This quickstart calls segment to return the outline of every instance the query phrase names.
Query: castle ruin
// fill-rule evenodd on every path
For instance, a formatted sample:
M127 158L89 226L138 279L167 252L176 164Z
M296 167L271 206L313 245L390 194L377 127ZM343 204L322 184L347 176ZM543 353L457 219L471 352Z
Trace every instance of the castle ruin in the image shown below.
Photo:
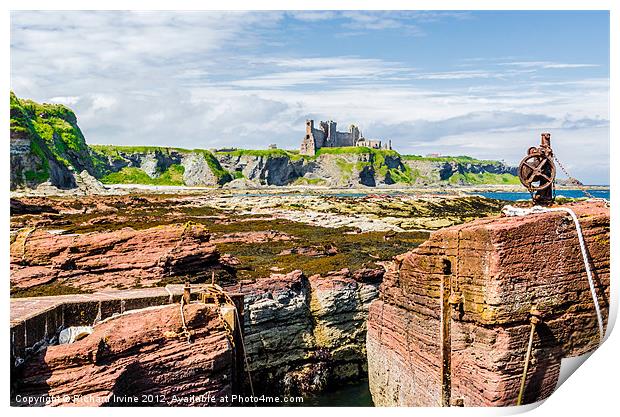
M306 155L314 155L319 148L328 147L350 147L357 146L368 147L374 149L391 149L391 139L384 143L381 140L364 138L359 128L353 124L349 126L348 132L338 132L336 126L336 122L332 121L319 121L319 128L315 128L314 124L314 120L306 120L306 133L301 145L300 153Z

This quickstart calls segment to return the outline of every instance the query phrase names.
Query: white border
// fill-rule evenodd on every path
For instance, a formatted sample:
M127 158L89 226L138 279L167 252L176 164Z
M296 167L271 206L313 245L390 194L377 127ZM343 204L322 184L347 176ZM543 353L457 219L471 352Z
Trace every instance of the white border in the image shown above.
M384 0L380 1L348 0L331 1L325 0L302 1L296 0L265 0L258 2L236 0L207 4L192 0L163 1L159 0L130 2L117 0L87 2L71 0L41 1L28 0L14 1L10 0L1 21L4 71L1 78L3 89L7 95L10 88L9 75L10 43L9 10L42 9L56 10L81 9L112 9L119 10L134 9L157 10L277 10L290 9L339 10L356 9L393 10L406 9L441 10L610 10L611 48L610 74L619 74L619 2L608 0L573 1L541 0L524 0L434 1L428 0L414 1ZM544 403L529 413L534 416L606 414L617 408L616 402L620 338L617 331L608 334L608 339L577 372ZM510 408L468 409L427 409L411 408L385 409L357 408L342 411L362 416L384 414L408 416L429 416L455 414L473 416L510 414L526 410ZM159 415L170 412L175 413L236 413L283 415L288 414L313 415L318 412L331 412L335 409L299 408L293 411L287 408L254 408L210 411L175 408L169 409L148 409L148 414ZM610 138L617 138L619 133L618 116L618 98L620 94L617 78L610 77ZM31 415L40 412L46 415L84 413L109 413L104 409L29 409L5 410L15 415ZM6 407L8 407L9 388L8 361L9 335L8 326L2 326L0 358L4 358L5 373L2 383ZM619 172L618 143L611 139L611 201L619 201L616 186ZM3 170L2 188L7 197L9 185L9 140L5 135L4 150L0 154ZM616 267L612 265L612 307L610 323L615 322L618 304L617 278ZM612 204L612 254L619 253L619 238L616 232L618 208ZM7 272L4 289L8 292L9 241L6 235L0 244L0 253ZM2 130L8 133L8 99L2 100ZM5 196L5 203L2 207L2 226L7 233L9 229L8 201ZM4 317L9 318L8 294L3 299ZM114 411L123 414L135 413L132 408Z

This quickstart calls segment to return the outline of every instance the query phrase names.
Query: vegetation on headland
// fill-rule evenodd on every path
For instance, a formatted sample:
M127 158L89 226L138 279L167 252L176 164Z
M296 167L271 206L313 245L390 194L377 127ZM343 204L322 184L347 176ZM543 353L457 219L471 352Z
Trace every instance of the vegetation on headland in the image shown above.
M454 163L465 164L488 165L501 165L503 162L495 160L480 160L472 157L466 156L440 156L436 157L416 155L401 155L401 159L406 160L410 160L430 162L441 162Z
M307 157L308 156L298 154L299 152L281 149L261 149L257 150L249 149L234 149L236 150L216 152L217 155L227 155L237 157L248 156L252 157L275 158L288 158L291 160L299 160Z
M10 95L10 125L11 137L26 139L30 142L30 153L33 161L23 173L23 177L27 182L38 183L46 180L50 175L50 162L63 166L68 169L79 170L86 168L88 163L88 148L83 135L77 124L76 115L67 107L60 104L42 104L26 99L19 99L11 90Z
M66 106L59 104L40 104L30 100L19 99L11 91L11 138L29 139L27 163L22 165L23 171L12 176L11 184L32 186L48 180L55 174L57 178L71 178L71 172L77 173L86 170L104 183L160 185L184 185L185 158L190 154L201 154L216 180L212 184L222 184L245 177L245 160L240 166L233 158L255 158L262 158L261 166L270 163L274 159L295 162L298 168L301 164L320 163L334 161L344 182L355 182L358 175L373 176L382 183L408 185L437 183L439 179L429 177L425 166L418 168L417 164L406 162L415 161L452 165L453 175L447 178L442 174L442 183L456 185L499 184L518 184L517 176L502 172L500 161L480 160L466 156L427 157L416 155L401 155L397 151L359 147L320 148L315 155L303 155L297 150L271 149L236 149L216 151L157 146L87 145L83 135L78 126L75 114ZM316 179L309 180L289 176L286 183L302 185L315 185L327 183ZM145 157L150 158L160 172L150 175L139 167ZM471 165L476 165L479 174L472 173ZM501 169L492 168L493 173L484 171L490 165ZM445 169L430 166L433 170Z
M155 152L160 152L166 154L170 154L170 152L175 151L181 153L187 153L191 152L190 150L181 148L173 147L147 146L134 146L112 145L90 145L90 148L95 152L104 155L114 157L118 156L119 157L123 154L143 154Z
M228 182L237 177L226 170L222 168L221 164L213 154L213 153L207 150L202 150L196 149L192 152L202 153L203 156L212 173L215 175L218 181L218 184L222 184Z
M520 179L516 176L508 173L498 174L486 172L480 173L456 173L451 176L448 181L451 184L480 185L478 184L520 184Z
M124 167L119 171L110 173L100 179L101 182L105 184L134 184L157 185L165 185L180 186L184 185L183 176L185 170L183 166L178 164L174 164L169 166L166 170L156 177L151 177L145 172L139 168L135 167Z

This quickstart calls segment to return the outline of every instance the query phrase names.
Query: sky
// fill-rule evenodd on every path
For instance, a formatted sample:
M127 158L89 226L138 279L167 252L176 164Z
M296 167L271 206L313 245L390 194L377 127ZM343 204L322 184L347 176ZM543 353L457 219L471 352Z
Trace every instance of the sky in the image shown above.
M322 11L244 12L17 11L11 12L11 88L19 97L64 104L73 109L89 144L150 145L195 148L235 147L261 149L272 143L283 149L298 148L305 131L305 119L334 120L344 132L351 123L358 125L366 138L391 139L394 149L403 154L463 155L518 164L528 147L540 144L540 132L551 131L554 152L573 176L588 184L609 184L609 13L604 11Z

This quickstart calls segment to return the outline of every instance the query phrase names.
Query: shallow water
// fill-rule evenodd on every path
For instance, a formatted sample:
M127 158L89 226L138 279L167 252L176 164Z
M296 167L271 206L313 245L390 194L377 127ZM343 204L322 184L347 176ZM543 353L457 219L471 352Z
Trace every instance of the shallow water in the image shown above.
M303 404L298 404L298 406L327 407L374 407L369 389L368 380L363 380L358 383L352 384L348 384L335 390L329 392L325 392L319 395L305 397Z

